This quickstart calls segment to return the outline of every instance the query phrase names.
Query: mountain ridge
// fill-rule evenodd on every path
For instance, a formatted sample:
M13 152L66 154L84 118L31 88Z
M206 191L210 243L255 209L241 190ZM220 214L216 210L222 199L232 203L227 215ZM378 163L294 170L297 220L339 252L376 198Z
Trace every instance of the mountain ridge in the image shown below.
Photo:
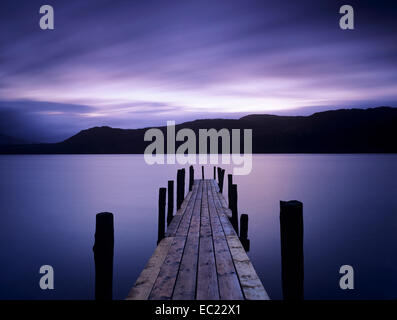
M245 116L238 119L200 119L186 122L176 125L176 131L182 128L190 128L197 134L199 129L253 129L253 153L397 153L397 108L389 107L378 107L365 109L344 109L332 110L314 113L309 116L282 116L266 114L254 114ZM0 146L0 154L142 154L147 146L152 142L144 142L144 132L150 128L130 129L113 128L106 126L84 129L60 143L31 144ZM166 133L166 126L155 127Z

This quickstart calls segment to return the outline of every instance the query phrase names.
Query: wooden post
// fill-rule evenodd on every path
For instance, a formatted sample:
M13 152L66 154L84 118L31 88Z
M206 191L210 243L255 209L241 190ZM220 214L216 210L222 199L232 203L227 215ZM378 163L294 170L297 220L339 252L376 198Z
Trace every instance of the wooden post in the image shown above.
M224 179L225 170L224 169L220 169L218 177L219 181L219 187L220 191L218 192L223 193L223 189Z
M216 180L216 166L214 166L213 175L213 179Z
M204 166L202 166L202 180L204 180Z
M250 248L250 241L248 238L248 215L246 214L241 214L240 219L240 240L246 252L248 252Z
M165 232L165 215L166 195L166 188L160 188L159 190L159 194L158 207L159 205L158 212L158 239L157 244L164 238Z
M238 234L239 230L238 229L238 199L237 186L236 184L232 184L231 189L231 207L232 215L231 222L237 234Z
M303 300L304 296L304 268L303 245L303 205L301 202L293 200L294 201L280 201L280 220L281 242L282 272L282 283L283 295L285 300Z
M177 210L179 210L183 201L182 194L183 194L182 189L182 171L180 168L177 172L177 189L176 193L177 201Z
M167 219L167 224L168 226L171 222L173 218L174 200L174 182L173 180L169 180L168 183L168 201Z
M108 212L104 212L96 214L96 220L95 243L93 248L95 265L95 300L112 300L113 274L114 241L114 223L113 214Z
M185 196L185 168L182 168L181 171L182 172L181 175L181 205L183 201Z
M248 237L248 215L246 214L241 214L240 219L240 238L247 239Z
M192 165L189 168L189 191L192 191L192 189L194 181L194 169Z
M221 172L223 170L219 167L217 167L217 171L218 181L218 185L220 188L220 184Z
M233 178L232 174L228 174L228 206L230 210L231 208L231 190L233 182Z

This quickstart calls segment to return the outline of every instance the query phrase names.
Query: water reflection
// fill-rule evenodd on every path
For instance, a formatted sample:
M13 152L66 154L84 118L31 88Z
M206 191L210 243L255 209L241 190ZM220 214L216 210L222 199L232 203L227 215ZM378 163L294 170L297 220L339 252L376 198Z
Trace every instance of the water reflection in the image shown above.
M148 260L156 245L158 188L165 187L168 180L176 180L176 165L148 166L141 155L80 155L50 156L0 156L0 210L2 217L0 236L1 263L2 267L0 293L0 299L91 299L94 295L94 268L92 251L96 213L106 211L113 212L115 219L114 297L120 299L124 298ZM238 212L249 214L249 256L271 298L281 299L279 200L298 199L304 203L305 299L344 299L395 298L397 294L397 234L397 214L396 155L254 155L252 173L247 176L235 176L233 182L238 185ZM342 291L339 287L339 267L346 263L355 267L356 289ZM53 265L55 274L55 290L40 290L38 283L40 276L39 267L44 264ZM213 176L213 168L208 166L204 169L207 177ZM226 182L223 194L228 192ZM226 173L231 168L225 165Z

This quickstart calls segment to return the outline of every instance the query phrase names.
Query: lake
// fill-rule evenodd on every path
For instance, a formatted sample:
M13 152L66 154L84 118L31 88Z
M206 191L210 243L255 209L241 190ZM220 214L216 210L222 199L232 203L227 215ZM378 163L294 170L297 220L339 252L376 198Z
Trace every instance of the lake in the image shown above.
M115 221L114 298L124 299L156 247L158 187L167 187L167 180L176 179L177 165L146 165L142 155L33 155L29 156L0 156L0 246L1 252L0 299L92 299L94 295L94 265L92 248L94 240L95 213L106 211L114 213ZM250 257L271 299L282 299L281 281L279 200L301 200L304 208L305 299L397 299L397 155L319 155L253 155L253 168L250 175L233 177L239 192L239 213L249 213L249 237L251 241ZM41 290L39 286L39 267L46 264L53 266L55 277L55 290ZM339 286L339 267L347 264L354 268L354 290L341 290ZM206 166L206 177L212 177L212 166ZM232 166L222 165L229 174ZM201 176L201 171L197 166L196 177ZM227 195L227 185L223 194Z

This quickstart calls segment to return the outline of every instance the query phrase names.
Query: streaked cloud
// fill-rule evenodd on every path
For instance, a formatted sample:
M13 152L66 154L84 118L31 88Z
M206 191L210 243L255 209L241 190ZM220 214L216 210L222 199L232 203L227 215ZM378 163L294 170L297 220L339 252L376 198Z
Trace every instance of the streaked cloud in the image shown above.
M356 9L356 31L343 31L338 28L338 9L343 1L295 1L280 0L276 2L248 0L207 0L181 1L177 0L115 1L102 0L70 1L49 1L55 8L55 31L41 31L38 26L38 9L42 3L36 0L22 1L4 0L0 14L0 90L1 108L22 115L23 111L48 126L55 122L58 134L51 133L53 139L62 137L81 127L106 124L133 127L163 124L167 119L180 120L217 116L231 117L251 113L283 113L339 107L359 106L364 107L388 104L397 102L397 46L394 40L397 24L392 14L395 10L392 4L365 0L350 2ZM16 106L23 100L24 109Z

